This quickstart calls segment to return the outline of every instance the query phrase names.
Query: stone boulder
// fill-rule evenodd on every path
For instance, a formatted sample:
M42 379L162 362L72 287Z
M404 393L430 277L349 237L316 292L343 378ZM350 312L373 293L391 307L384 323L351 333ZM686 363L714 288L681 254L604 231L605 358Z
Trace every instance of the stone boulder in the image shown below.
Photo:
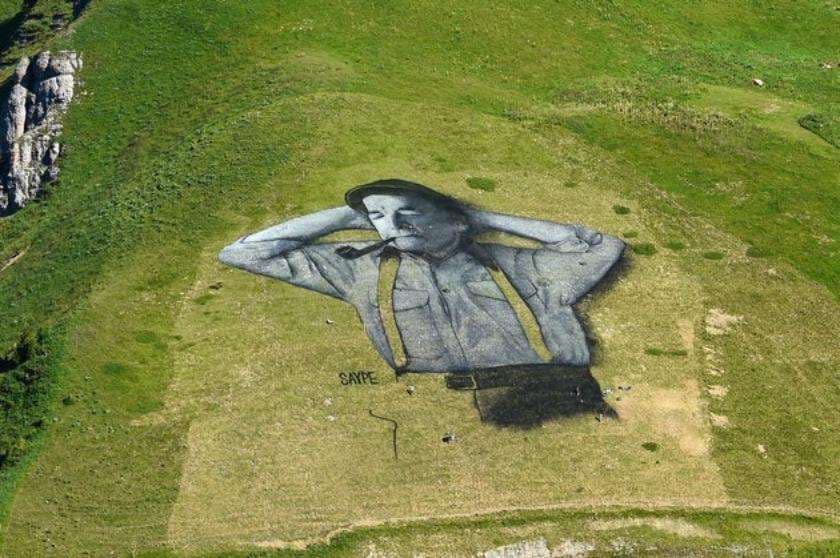
M73 51L63 51L53 54L45 50L32 59L25 57L20 60L11 79L13 83L7 98L0 105L0 215L7 215L24 206L41 192L45 184L55 180L59 174L58 162L62 151L58 138L62 132L61 118L72 100L76 89L77 73L82 67L82 58Z

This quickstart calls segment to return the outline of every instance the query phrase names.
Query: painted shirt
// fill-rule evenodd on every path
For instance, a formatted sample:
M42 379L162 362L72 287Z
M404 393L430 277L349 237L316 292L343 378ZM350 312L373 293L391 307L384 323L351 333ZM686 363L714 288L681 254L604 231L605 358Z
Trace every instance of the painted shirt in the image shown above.
M392 296L394 315L406 356L405 370L420 372L445 372L464 371L519 364L532 364L544 362L531 345L515 312L485 264L490 261L502 271L536 318L545 344L555 356L555 362L577 365L588 363L588 352L582 329L569 307L593 287L616 261L624 245L620 240L604 235L601 243L584 251L570 251L550 245L539 248L518 248L495 244L475 244L441 261L432 261L406 253L396 253L399 260ZM346 301L355 307L373 344L388 363L396 366L379 310L379 278L382 253L376 252L354 259L345 259L336 254L337 247L349 245L359 249L369 246L371 242L308 244L267 257L254 252L254 261L243 263L241 267ZM251 243L239 243L246 251Z

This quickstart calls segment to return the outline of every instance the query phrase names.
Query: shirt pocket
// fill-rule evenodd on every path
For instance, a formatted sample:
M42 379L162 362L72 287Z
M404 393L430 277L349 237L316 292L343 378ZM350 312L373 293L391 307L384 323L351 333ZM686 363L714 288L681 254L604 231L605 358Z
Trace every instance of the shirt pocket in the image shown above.
M429 301L429 297L428 292L420 290L408 289L393 289L393 307L395 312L400 312L419 308L427 305Z
M466 282L467 289L473 294L481 297L493 299L506 302L507 300L501 290L495 282L491 280L484 280L480 281L470 281Z
M530 280L520 280L516 282L511 281L511 283L519 295L523 300L529 299L538 293L538 289L536 285ZM545 282L547 281L539 280Z

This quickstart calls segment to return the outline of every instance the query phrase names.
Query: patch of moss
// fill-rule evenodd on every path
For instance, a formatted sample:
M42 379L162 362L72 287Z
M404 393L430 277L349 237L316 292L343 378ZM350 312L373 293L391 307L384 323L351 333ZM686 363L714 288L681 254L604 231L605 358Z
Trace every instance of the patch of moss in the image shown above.
M123 374L129 371L129 367L122 363L114 361L109 361L103 365L101 369L103 373L111 375L118 375Z
M640 235L639 234L638 231L633 230L629 230L622 233L622 236L629 239L636 238Z
M651 256L656 254L657 250L655 246L651 243L647 242L642 242L640 243L632 244L632 249L635 254L646 256Z
M705 259L714 260L721 260L726 256L722 252L714 251L705 251L702 255Z
M207 304L208 302L214 298L214 295L208 293L199 296L194 299L193 300L194 303L201 305Z
M468 187L478 190L490 192L494 191L496 188L496 182L490 178L476 177L468 177L466 180Z
M685 250L686 246L683 242L679 241L667 241L664 246L670 250L677 251Z
M770 255L768 251L764 249L753 246L749 246L746 251L746 255L749 257L758 258L762 258L766 257Z
M145 344L152 344L159 343L160 339L156 333L151 331L146 330L142 330L135 333L134 337L135 341Z

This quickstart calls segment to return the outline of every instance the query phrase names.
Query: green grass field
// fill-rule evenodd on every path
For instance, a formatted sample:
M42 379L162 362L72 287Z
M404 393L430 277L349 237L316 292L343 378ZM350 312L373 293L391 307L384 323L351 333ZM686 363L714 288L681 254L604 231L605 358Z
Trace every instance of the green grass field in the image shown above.
M832 3L536 1L530 2L335 2L94 0L78 21L56 35L42 30L32 45L11 44L12 22L21 9L18 2L0 2L5 60L42 48L76 48L85 58L82 92L65 118L63 175L42 200L0 223L0 265L24 253L0 273L0 352L11 356L24 336L42 335L28 381L14 380L14 358L1 360L4 420L0 474L0 555L341 556L466 555L541 537L555 550L568 542L592 547L590 555L835 555L839 553L840 449L838 328L840 167L837 148L839 12ZM284 219L340 203L347 187L385 176L419 179L488 209L587 225L626 238L629 264L611 288L582 304L599 346L593 373L604 388L630 383L633 391L608 396L621 420L600 423L588 415L518 431L481 423L468 395L446 389L438 376L396 378L372 351L352 310L331 299L220 266L214 255L234 238ZM388 429L367 415L369 408L400 419L401 461L392 462ZM374 388L343 388L338 372L371 370L383 381ZM458 444L439 442L448 430L457 431ZM44 1L35 10L66 9Z

